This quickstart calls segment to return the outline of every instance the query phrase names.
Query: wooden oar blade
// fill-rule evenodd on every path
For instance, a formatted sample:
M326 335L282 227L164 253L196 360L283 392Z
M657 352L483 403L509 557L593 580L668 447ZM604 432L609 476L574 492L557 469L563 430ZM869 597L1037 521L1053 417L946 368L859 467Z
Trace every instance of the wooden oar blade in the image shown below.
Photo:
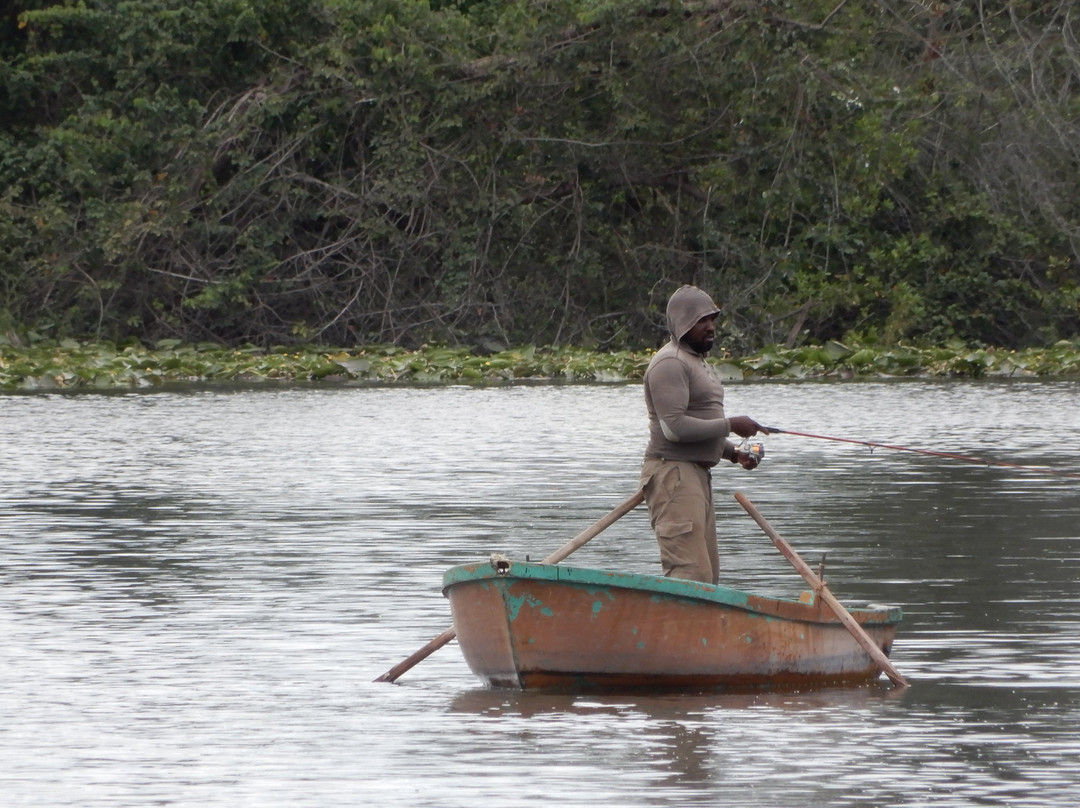
M452 626L427 644L374 680L374 682L393 682L404 673L429 656L437 650L447 644L456 637L456 629Z

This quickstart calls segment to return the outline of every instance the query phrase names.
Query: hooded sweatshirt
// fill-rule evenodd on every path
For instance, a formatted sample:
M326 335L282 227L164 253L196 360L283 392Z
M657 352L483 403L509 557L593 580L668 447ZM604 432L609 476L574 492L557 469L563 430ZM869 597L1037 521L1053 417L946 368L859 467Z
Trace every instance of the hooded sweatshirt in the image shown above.
M711 467L722 459L731 459L735 446L726 439L731 430L723 408L724 390L718 377L702 355L682 344L681 340L701 318L718 314L719 309L704 291L689 285L680 288L670 297L667 308L667 323L671 338L653 357L644 376L644 394L649 417L649 441L644 457L693 462Z

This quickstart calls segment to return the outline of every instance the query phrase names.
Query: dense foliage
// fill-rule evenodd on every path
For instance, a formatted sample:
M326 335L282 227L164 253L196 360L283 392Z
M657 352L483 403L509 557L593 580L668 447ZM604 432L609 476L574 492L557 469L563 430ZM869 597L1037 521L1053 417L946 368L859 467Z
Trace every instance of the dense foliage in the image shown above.
M534 382L624 383L641 381L653 351L595 351L582 348L521 346L481 356L464 347L430 346L413 350L391 345L376 345L344 351L308 346L278 346L267 349L245 346L230 349L213 343L194 345L163 339L149 349L137 340L124 345L98 341L88 344L65 338L21 348L0 344L0 390L62 391L158 388L167 384L310 382L362 384L429 384L462 383L476 385ZM772 347L744 356L712 359L718 374L727 381L777 379L986 378L1023 379L1080 376L1080 339L1060 341L1051 347L1021 350L966 349L961 345L922 348L899 346L886 349L829 343L822 346Z
M663 301L678 283L697 282L725 303L726 344L737 351L840 339L1035 347L1080 333L1080 33L1071 0L985 0L979 3L874 0L362 0L7 0L0 27L0 334L152 341L164 338L232 344L474 344L481 339L612 348L653 347L661 333Z

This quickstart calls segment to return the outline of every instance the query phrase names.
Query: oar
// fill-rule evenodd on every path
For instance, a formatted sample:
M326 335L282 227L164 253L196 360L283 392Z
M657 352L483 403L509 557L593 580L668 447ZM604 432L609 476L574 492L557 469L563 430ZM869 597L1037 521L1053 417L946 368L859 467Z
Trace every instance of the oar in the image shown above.
M543 559L542 564L555 564L566 558L623 516L635 508L644 501L644 492L640 490L620 504L612 511L579 534L558 550ZM437 650L444 646L456 637L456 629L452 626L439 635L408 657L374 680L376 682L393 682L403 674Z
M775 530L742 492L736 492L735 498L764 531L805 580L829 607L840 621L880 667L897 687L908 687L909 683L895 668L884 653L827 587L798 554Z

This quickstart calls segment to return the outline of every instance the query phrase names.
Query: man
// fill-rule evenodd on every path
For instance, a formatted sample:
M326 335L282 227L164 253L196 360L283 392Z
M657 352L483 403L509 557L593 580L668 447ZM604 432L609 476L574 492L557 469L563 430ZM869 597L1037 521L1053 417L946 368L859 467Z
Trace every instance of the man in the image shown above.
M715 321L720 311L707 293L689 284L674 291L667 305L667 323L671 338L652 358L644 377L644 393L649 419L649 441L642 466L641 483L660 550L664 576L717 584L719 572L715 514L712 495L711 469L722 459L752 471L759 463L758 456L739 450L727 437L731 432L743 438L771 431L746 416L726 417L724 409L724 390L720 380L705 360L715 340Z

